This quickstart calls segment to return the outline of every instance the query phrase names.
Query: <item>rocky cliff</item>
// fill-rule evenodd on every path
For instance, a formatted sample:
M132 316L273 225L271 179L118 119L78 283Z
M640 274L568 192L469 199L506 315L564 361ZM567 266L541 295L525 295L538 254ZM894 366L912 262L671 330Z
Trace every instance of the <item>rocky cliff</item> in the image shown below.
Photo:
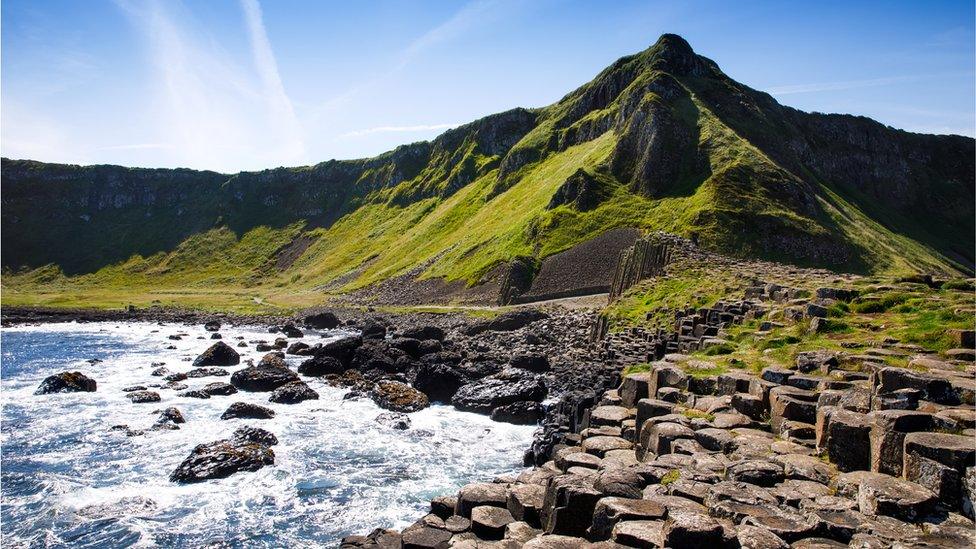
M448 131L432 141L405 145L378 157L229 175L181 169L137 169L112 166L74 166L4 159L2 165L2 267L22 272L52 264L67 276L86 274L77 284L159 284L161 279L178 286L215 283L201 255L239 254L233 276L220 277L220 285L270 285L352 291L397 277L432 279L474 285L500 276L499 269L515 263L530 281L547 259L616 229L661 230L691 238L708 250L857 272L920 271L972 271L974 256L974 139L964 137L911 134L861 117L800 112L731 79L677 35L664 35L646 51L618 60L591 81L547 108L509 110ZM260 253L244 254L246 246L260 235Z

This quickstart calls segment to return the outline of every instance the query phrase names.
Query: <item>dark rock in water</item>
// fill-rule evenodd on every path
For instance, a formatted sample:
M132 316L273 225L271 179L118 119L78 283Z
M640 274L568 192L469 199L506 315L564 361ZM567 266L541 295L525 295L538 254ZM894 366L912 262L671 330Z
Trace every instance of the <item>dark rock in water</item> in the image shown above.
M237 347L243 348L248 347L248 346L247 342L243 341L240 341L237 345Z
M81 392L95 392L97 386L96 381L77 371L75 372L64 372L50 376L44 379L35 393L36 395L56 393Z
M454 396L451 401L454 406L461 410L487 414L496 408L522 401L528 401L539 402L545 398L547 391L544 383L540 380L535 378L511 379L502 379L492 376L461 387Z
M177 372L179 373L174 373L165 375L164 380L171 382L175 382L182 381L186 380L188 377L187 373Z
M173 345L169 345L164 348L167 350L175 350L177 349L176 346Z
M335 358L341 362L344 366L349 366L355 354L355 352L363 343L363 338L360 336L348 336L327 343L315 350L315 357L330 357Z
M294 381L276 388L269 397L270 402L289 404L295 404L307 400L317 400L319 397L318 393L313 390L303 381Z
M163 423L170 422L174 424L182 424L187 422L179 409L175 407L169 407L159 412L159 416L156 423Z
M490 418L495 421L524 425L533 425L538 423L543 417L543 409L540 403L528 401L522 401L496 408L491 411Z
M296 342L287 347L286 354L297 355L304 355L309 354L308 351L310 349L309 345L303 342Z
M299 373L306 376L315 377L332 374L338 375L347 369L339 360L333 357L325 356L309 358L301 363L298 368Z
M294 325L289 323L285 325L281 328L281 332L288 338L300 338L304 336L304 333Z
M411 338L421 340L432 340L443 341L446 335L443 329L435 326L421 326L404 329L400 337Z
M545 313L532 309L520 309L503 313L492 319L472 324L465 329L466 335L476 335L488 331L513 331L526 326L536 321L544 319L549 317Z
M228 371L222 368L210 367L202 367L190 371L184 374L184 379L189 378L216 377L220 377L229 375Z
M178 396L189 398L207 399L212 398L210 394L202 390L189 390L178 394Z
M182 339L183 338L179 335L170 335L166 337L170 340L177 341L178 341Z
M339 326L339 320L336 315L330 312L322 312L320 313L312 314L305 316L303 322L305 325L315 329L333 329Z
M221 341L214 344L195 359L193 363L194 367L211 366L228 366L240 364L240 356L238 352L224 342Z
M430 400L441 402L449 402L457 391L467 380L460 371L448 364L440 363L424 363L418 368L413 387L427 395Z
M271 391L291 382L298 381L298 375L289 369L282 359L274 355L270 354L265 356L257 366L249 366L233 373L231 377L231 383L240 390L260 392Z
M441 545L434 544L420 545L403 543L401 534L393 530L376 529L366 536L358 535L353 535L344 537L339 545L340 549L377 549L398 548L441 547ZM444 541L442 546L446 546L446 541Z
M269 345L265 342L260 342L256 344L255 350L259 352L266 352L273 351L275 348Z
M220 440L196 446L189 455L170 476L170 482L191 483L212 479L224 478L241 471L256 471L267 465L274 465L274 452L265 444L235 440Z
M169 382L163 385L161 388L179 391L187 389L188 385L178 382L172 381L174 382Z
M206 385L203 389L204 392L212 396L226 396L237 393L237 389L231 384L223 382L214 382Z
M219 331L221 327L221 323L217 321L209 321L204 324L204 330L211 332L215 332Z
M136 386L131 386L123 388L122 391L124 392L128 392L143 391L147 390L147 387L142 385L134 385Z
M145 434L145 431L136 429L133 429L127 425L123 424L121 425L115 425L110 428L111 431L116 431L124 433L128 437L141 436Z
M150 427L149 431L157 432L160 431L169 431L178 430L181 428L177 425L169 422L157 422Z
M210 339L215 340L220 340L222 339L222 335L219 333L213 333Z
M77 511L77 515L90 519L99 519L130 516L139 516L145 514L151 514L155 512L157 508L156 502L151 499L140 496L134 496L130 497L124 497L114 502L89 505L82 508Z
M248 426L243 426L234 431L232 438L235 441L245 443L255 443L267 446L278 445L278 440L274 434L264 429Z
M170 373L170 369L169 371L166 367L158 367L151 372L151 375L157 377L161 377L166 375Z
M369 394L375 403L382 408L397 412L414 412L425 408L430 404L426 395L404 383L389 381L379 381Z
M511 358L510 363L512 367L519 368L535 372L547 372L550 368L550 364L546 356L539 354L525 354L521 355L516 355Z
M412 422L406 414L385 412L378 415L375 419L376 422L396 430L405 430L409 428Z
M159 393L152 391L137 391L126 394L126 396L134 403L142 403L159 402L161 399Z
M275 412L271 409L260 405L242 402L234 402L221 416L222 420L237 418L256 419L269 419L275 417Z
M378 322L372 321L366 321L361 327L361 331L363 339L374 339L381 340L385 339L387 331L386 327Z

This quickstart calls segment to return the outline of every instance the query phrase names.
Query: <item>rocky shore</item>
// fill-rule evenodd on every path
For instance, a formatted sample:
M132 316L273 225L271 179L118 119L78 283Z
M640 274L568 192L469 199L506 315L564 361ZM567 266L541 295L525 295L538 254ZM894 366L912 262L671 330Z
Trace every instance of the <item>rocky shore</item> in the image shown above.
M276 407L319 397L302 379L314 376L348 389L347 398L367 398L388 411L375 419L395 429L410 429L409 414L438 401L507 422L540 425L534 442L525 452L525 472L463 487L457 494L432 499L429 514L402 531L381 530L345 538L342 547L521 547L544 548L583 547L971 547L974 541L972 493L976 490L976 386L972 331L957 331L958 348L939 354L879 334L877 346L843 352L823 350L800 353L789 367L719 371L706 354L729 345L729 332L748 323L760 335L791 324L816 332L829 307L852 300L855 291L827 286L810 295L788 286L768 284L747 289L742 300L721 300L708 307L677 309L669 325L607 332L594 311L520 308L478 320L456 315L384 315L366 312L342 317L324 309L292 318L262 319L271 325L267 342L223 341L218 334L225 316L177 316L187 323L204 323L217 341L197 357L190 372L153 371L160 382L130 388L133 404L159 402L159 391L185 390L187 378L229 376L229 383L217 381L182 395L208 399L244 391L269 393L269 406L233 402L221 418L273 418ZM242 427L226 438L197 446L171 475L172 482L200 482L274 465L275 435L258 427ZM65 372L45 380L38 392L95 391L98 383L79 372ZM148 430L116 426L132 437L157 429L178 429L183 417L171 407ZM344 329L346 336L316 344L288 341L308 330ZM258 362L242 362L234 347L252 344L266 355ZM6 322L65 317L4 311ZM287 355L306 357L295 372L282 359ZM904 361L904 368L886 364L892 356Z

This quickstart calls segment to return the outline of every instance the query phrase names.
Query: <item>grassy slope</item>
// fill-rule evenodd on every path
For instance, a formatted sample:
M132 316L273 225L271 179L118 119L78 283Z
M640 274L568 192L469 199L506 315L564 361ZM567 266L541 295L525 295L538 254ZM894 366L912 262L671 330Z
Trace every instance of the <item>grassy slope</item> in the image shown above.
M499 181L499 157L477 154L471 140L444 154L463 158L450 172L439 161L394 188L374 192L358 207L330 226L309 231L315 242L283 273L274 268L275 253L303 231L301 222L277 229L258 227L238 237L228 229L215 229L190 237L171 252L133 258L85 276L66 278L50 267L3 277L3 304L95 305L164 303L245 309L294 308L321 302L332 292L350 291L410 271L474 284L498 264L521 256L539 260L616 227L628 226L698 237L709 246L741 255L790 260L759 244L768 233L785 233L811 239L837 239L856 251L857 260L846 267L890 274L921 270L952 271L953 265L935 250L885 228L831 189L819 187L823 218L800 215L782 195L797 180L727 125L688 89L691 101L666 106L698 129L698 148L707 158L707 174L679 182L663 197L651 199L632 192L612 176L607 163L618 141L614 130L561 151L549 147L560 136L617 116L627 93L645 93L643 101L662 101L644 88L659 73L641 73L613 102L573 119L574 106L588 86L540 112L538 125L512 148L529 152L532 160ZM579 168L588 171L610 195L594 210L580 212L568 206L545 209L556 189ZM451 193L444 192L447 184L466 172L482 175Z

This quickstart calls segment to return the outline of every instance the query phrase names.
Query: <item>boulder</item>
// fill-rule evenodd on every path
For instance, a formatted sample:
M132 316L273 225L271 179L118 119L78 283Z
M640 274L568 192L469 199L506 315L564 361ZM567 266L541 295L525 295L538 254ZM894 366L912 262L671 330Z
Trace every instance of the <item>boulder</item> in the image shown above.
M381 340L385 339L387 332L386 326L376 321L366 321L360 326L361 334L364 339Z
M529 401L538 402L544 399L547 391L542 379L534 378L504 379L493 377L488 377L460 387L451 399L451 403L460 410L482 413L488 413L495 408L523 401Z
M618 522L614 527L611 536L614 543L618 546L650 548L665 547L663 540L663 521L631 520Z
M218 341L197 357L193 362L193 366L197 367L210 366L230 366L240 364L240 355L236 350L222 341Z
M34 394L39 395L57 393L82 392L95 392L97 387L96 381L79 372L62 372L48 377L44 379Z
M264 429L248 426L244 426L235 430L232 436L233 441L241 443L253 443L262 444L266 446L278 445L278 440L274 434Z
M344 372L347 368L339 359L329 356L316 356L302 362L298 368L298 373L311 377L318 377L326 375L338 375Z
M410 428L411 421L407 415L402 413L394 413L386 412L378 415L374 420L382 425L386 426L395 430L405 430Z
M333 329L339 326L340 322L336 315L331 312L327 311L306 315L303 320L303 324L314 329Z
M307 355L311 354L311 349L309 345L303 342L295 342L288 346L286 350L286 354L297 355Z
M465 377L458 369L447 363L441 363L423 362L417 370L413 386L417 389L426 394L431 401L442 402L450 402L452 398L460 387L467 381Z
M425 408L430 404L426 395L404 383L392 381L379 381L369 393L373 401L382 408L397 412L414 412Z
M283 385L299 380L298 375L289 369L283 360L274 355L270 354L265 356L258 365L249 366L233 373L231 377L231 383L240 390L255 392L265 392L272 391Z
M266 444L232 439L222 440L196 446L187 457L170 476L171 482L186 483L194 483L211 479L224 478L241 471L256 471L263 467L274 463L274 453Z
M205 330L209 332L215 332L219 331L221 327L221 322L214 320L206 322L203 326Z
M229 375L228 371L222 368L212 367L198 367L184 374L176 374L168 376L165 379L172 381L180 378L184 379L210 377L220 377Z
M331 357L340 361L344 366L349 367L357 349L363 344L363 338L359 335L342 337L328 342L319 347L315 347L314 354L315 358L324 357Z
M159 412L160 413L156 421L157 424L167 423L178 424L182 424L187 422L179 409L175 407L169 407Z
M237 393L237 389L231 384L222 382L207 383L201 390L211 396L226 396Z
M159 402L161 399L159 394L154 391L134 391L125 395L132 403L146 403Z
M544 412L541 404L537 402L525 401L521 401L506 405L494 408L490 414L490 418L495 421L523 425L534 425L540 422L544 416Z
M234 402L221 416L222 421L235 418L254 419L270 419L275 416L275 412L271 409L260 405L243 402Z
M550 365L548 358L544 355L540 354L519 354L511 357L510 364L513 367L522 369L538 373L543 373L549 371Z
M269 398L270 402L286 404L295 404L307 400L315 400L319 399L318 393L309 387L305 382L299 380L290 382L280 386L273 390Z

